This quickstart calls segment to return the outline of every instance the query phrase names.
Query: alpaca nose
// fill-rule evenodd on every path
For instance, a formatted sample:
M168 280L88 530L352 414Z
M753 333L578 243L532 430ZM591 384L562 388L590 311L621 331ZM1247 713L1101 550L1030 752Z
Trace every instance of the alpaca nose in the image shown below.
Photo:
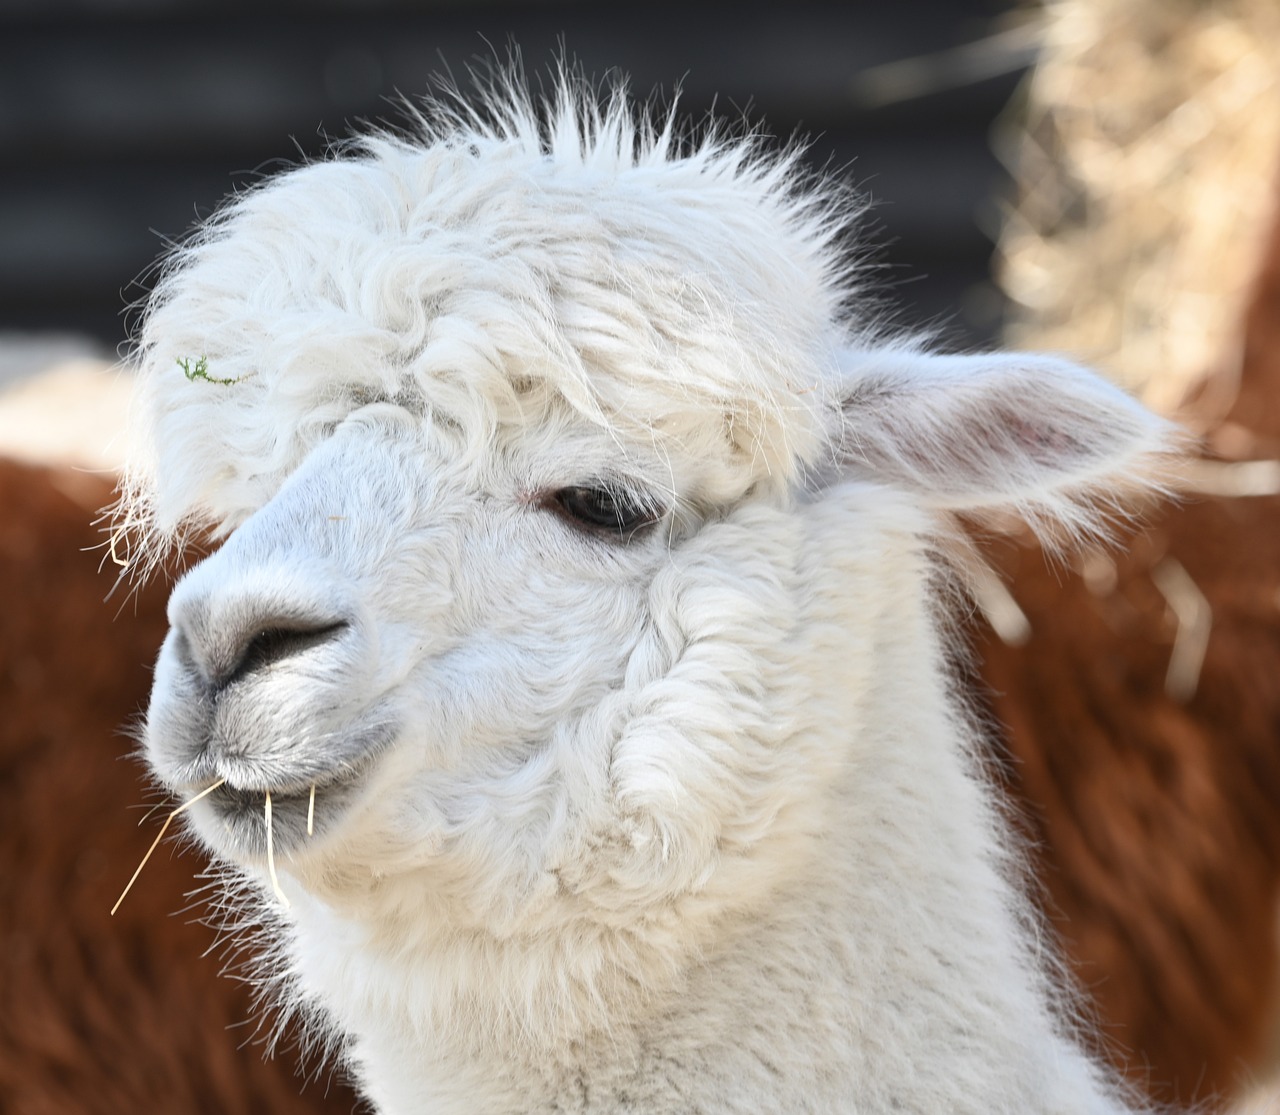
M180 663L211 693L215 695L236 682L280 668L296 659L302 665L327 645L338 641L351 624L340 615L326 614L317 615L284 610L251 596L232 600L221 598L184 598L170 612L172 646Z
M249 675L264 672L291 657L302 655L336 638L349 625L344 621L317 622L279 619L270 624L253 626L243 633L238 650L233 650L207 677L208 684L216 691Z

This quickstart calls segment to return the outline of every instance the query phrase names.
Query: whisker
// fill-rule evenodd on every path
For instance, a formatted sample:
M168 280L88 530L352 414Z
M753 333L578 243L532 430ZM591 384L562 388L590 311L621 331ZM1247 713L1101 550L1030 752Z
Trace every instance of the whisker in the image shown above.
M316 791L316 785L313 781L310 788L310 792L307 819L307 834L309 837L313 835L314 827L314 815Z
M138 827L140 827L156 812L163 807L163 800L149 807L138 822Z
M273 832L271 795L268 790L265 794L265 816L268 868L274 892L285 907L289 907L290 903L279 883L275 864L273 846Z
M114 915L138 878L152 854L164 836L174 818L224 784L226 779L222 778L171 811L165 820L158 834L136 869L117 901L110 911L110 916Z

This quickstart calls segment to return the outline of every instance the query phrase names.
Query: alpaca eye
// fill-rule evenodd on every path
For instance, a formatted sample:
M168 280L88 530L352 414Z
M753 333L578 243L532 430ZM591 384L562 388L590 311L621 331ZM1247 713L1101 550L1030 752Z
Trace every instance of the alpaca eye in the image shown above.
M624 539L635 531L650 525L660 519L661 511L651 503L623 490L607 486L572 486L554 491L547 502L550 506L573 524L593 531L614 534Z

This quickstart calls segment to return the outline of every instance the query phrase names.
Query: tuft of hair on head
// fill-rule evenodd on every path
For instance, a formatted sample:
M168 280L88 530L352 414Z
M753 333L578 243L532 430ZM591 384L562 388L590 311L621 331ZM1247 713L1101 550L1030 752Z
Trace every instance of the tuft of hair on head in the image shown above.
M595 80L563 61L537 90L516 56L471 70L469 89L446 77L423 99L402 102L399 124L379 123L333 145L322 160L285 171L231 198L167 255L138 325L130 360L141 374L134 456L125 470L108 532L116 560L133 579L145 579L195 537L224 537L260 505L260 497L294 465L287 453L315 442L299 426L341 422L338 382L326 387L312 366L364 348L398 368L415 359L427 342L431 297L415 308L363 286L339 306L301 304L330 297L317 280L283 310L273 306L297 285L283 279L262 298L243 297L242 272L259 273L273 250L259 241L288 222L285 198L298 191L323 214L334 204L335 224L366 222L337 244L340 256L379 233L389 198L401 214L439 174L462 176L458 189L438 189L418 217L435 229L433 208L473 189L483 198L506 167L507 183L563 169L583 197L598 196L597 184L627 178L627 205L647 215L642 193L659 177L680 192L696 185L692 204L718 249L696 252L674 232L651 250L685 252L651 289L633 290L634 277L600 278L600 292L651 325L643 347L586 322L584 343L534 299L515 297L510 315L549 352L528 361L530 377L555 375L554 391L579 413L622 436L668 437L675 446L708 434L664 421L641 429L631 401L653 390L665 392L668 411L722 410L726 442L762 484L784 489L820 456L830 348L862 303L864 266L851 233L866 204L850 185L806 165L800 138L774 143L761 128L715 118L684 122L677 93L668 101L636 99L618 73ZM484 207L465 200L438 219L445 239ZM617 367L606 376L579 350L599 342ZM679 322L652 322L644 297L680 314ZM449 342L499 351L498 339L466 336ZM314 323L324 312L340 319L342 338ZM606 300L591 311L607 317L616 307ZM412 319L407 330L392 320L399 312ZM741 245L750 258L725 260ZM312 258L298 271L324 271ZM308 388L294 368L308 370Z

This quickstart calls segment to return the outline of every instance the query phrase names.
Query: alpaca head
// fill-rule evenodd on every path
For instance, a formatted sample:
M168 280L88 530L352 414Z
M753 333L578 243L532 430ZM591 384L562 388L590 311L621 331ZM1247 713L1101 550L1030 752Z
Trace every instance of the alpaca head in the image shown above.
M597 113L589 97L569 89L543 114L516 96L488 122L436 109L413 140L378 136L239 197L172 261L150 305L138 349L146 455L134 465L125 509L160 542L197 525L225 539L175 587L145 730L146 755L162 784L187 797L225 778L189 815L214 854L265 880L265 797L271 794L273 854L296 905L323 904L400 951L452 934L561 942L560 980L588 984L605 968L653 980L655 956L674 968L726 912L762 901L822 829L822 792L861 725L814 726L811 699L824 680L804 667L834 591L871 616L916 567L916 539L948 511L1011 506L1087 528L1074 495L1160 445L1160 427L1122 395L1063 362L1033 357L941 357L880 340L862 319L843 240L853 210L844 192L803 178L792 155L768 157L753 140L680 141L670 124L636 123L621 96ZM816 571L821 538L847 556L840 577Z

